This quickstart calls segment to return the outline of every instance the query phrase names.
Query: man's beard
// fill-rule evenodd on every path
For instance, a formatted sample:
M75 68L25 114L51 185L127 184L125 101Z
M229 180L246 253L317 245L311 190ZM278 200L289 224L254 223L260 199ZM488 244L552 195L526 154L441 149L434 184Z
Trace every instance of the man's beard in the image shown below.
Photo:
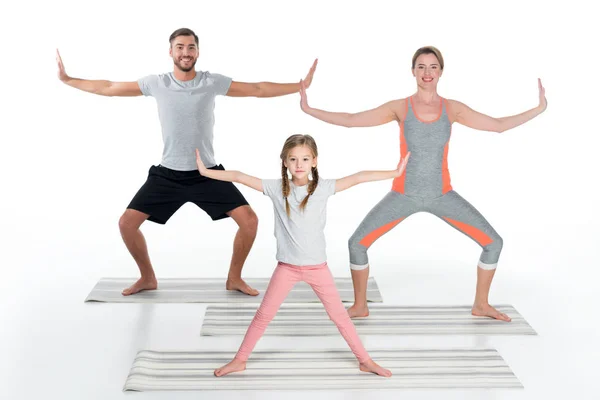
M175 64L181 71L185 72L189 72L193 70L195 66L197 60L194 60L190 65L189 67L183 67L183 65L178 61L175 62Z

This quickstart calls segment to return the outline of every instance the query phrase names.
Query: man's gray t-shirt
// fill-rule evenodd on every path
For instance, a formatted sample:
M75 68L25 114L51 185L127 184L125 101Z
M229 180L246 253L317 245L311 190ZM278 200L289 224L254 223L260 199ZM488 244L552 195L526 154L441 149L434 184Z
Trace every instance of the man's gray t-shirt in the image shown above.
M270 179L262 180L263 193L271 198L275 213L275 222L274 233L277 243L277 252L276 257L278 261L298 266L304 266L321 264L327 261L324 229L326 224L326 211L328 198L335 193L335 179L320 179L314 193L310 196L304 211L300 210L299 206L307 194L308 185L297 187L290 180L290 193L288 200L290 207L290 217L287 216L285 202L282 191L282 179Z
M155 97L157 105L164 145L161 165L174 170L185 171L197 169L195 154L195 148L199 149L203 162L208 168L217 165L214 158L213 143L213 136L215 97L219 95L226 95L233 79L222 75L201 71L197 71L194 79L187 81L179 81L174 77L172 72L156 75L149 75L138 80L139 87L143 95Z

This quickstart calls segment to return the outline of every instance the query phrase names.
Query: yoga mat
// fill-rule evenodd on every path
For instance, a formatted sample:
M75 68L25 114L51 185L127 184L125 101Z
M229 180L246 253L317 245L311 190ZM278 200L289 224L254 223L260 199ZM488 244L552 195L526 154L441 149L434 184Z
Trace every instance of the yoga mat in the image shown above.
M369 317L352 319L359 335L401 335L422 334L491 335L537 335L535 331L512 305L497 305L497 309L512 318L511 323L484 317L471 316L471 306L402 306L375 304L369 306L370 313ZM336 326L329 318L321 304L311 304L301 305L284 303L265 331L265 335L306 336L341 335ZM254 316L258 307L257 305L240 305L209 305L206 310L201 331L202 336L229 335L244 335Z
M254 351L247 363L247 370L218 378L213 375L213 370L229 362L236 353L229 351L183 351L163 352L143 350L137 354L123 389L127 391L231 390L358 390L429 388L461 389L466 388L524 388L520 382L495 349L397 349L373 350L368 352L378 364L392 371L393 377L387 378L359 371L357 360L350 350L304 350Z
M225 289L225 279L215 278L167 278L159 279L157 290L139 292L135 295L125 296L121 294L122 290L136 282L137 278L102 278L95 286L85 301L129 303L261 303L270 278L251 278L245 279L248 284L260 292L259 296L249 296L236 291L229 291ZM303 282L298 282L286 299L286 303L303 303L320 302L311 287ZM352 282L351 278L335 278L336 285L343 302L353 302L354 298ZM368 281L367 297L370 302L382 302L382 298L375 280L372 276Z

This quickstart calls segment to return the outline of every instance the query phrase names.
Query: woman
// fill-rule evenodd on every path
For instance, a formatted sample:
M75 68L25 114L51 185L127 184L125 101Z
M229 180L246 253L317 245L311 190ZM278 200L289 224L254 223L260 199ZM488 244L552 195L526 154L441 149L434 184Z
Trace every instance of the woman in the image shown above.
M370 211L349 240L350 265L355 293L355 304L347 310L351 317L365 317L369 315L366 294L369 271L367 251L376 240L410 215L419 212L428 212L437 216L478 243L483 249L478 262L476 295L471 313L476 316L484 316L506 321L511 321L507 315L499 312L488 303L488 295L502 247L502 238L476 209L454 191L451 185L447 162L448 148L452 124L456 122L471 128L485 131L502 132L517 127L542 113L547 107L544 88L538 78L539 106L520 114L501 118L494 118L475 111L459 101L442 98L437 92L437 85L444 68L444 60L438 48L428 46L417 50L412 59L412 72L417 84L417 91L409 97L391 101L371 110L355 113L330 112L309 107L305 87L301 84L301 109L306 113L327 123L348 127L363 127L378 126L395 120L400 125L400 150L402 159L410 152L410 159L402 175L394 179L391 191Z

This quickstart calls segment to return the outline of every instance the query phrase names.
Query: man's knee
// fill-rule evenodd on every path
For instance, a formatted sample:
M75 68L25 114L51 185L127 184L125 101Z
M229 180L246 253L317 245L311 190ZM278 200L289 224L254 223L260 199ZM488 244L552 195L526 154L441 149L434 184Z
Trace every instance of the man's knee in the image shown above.
M134 231L139 229L140 225L149 217L145 214L135 210L127 209L121 216L118 221L119 229L122 232Z
M235 215L235 219L241 229L250 233L256 233L258 226L258 217L254 211L248 206L242 206L232 212L232 216Z

